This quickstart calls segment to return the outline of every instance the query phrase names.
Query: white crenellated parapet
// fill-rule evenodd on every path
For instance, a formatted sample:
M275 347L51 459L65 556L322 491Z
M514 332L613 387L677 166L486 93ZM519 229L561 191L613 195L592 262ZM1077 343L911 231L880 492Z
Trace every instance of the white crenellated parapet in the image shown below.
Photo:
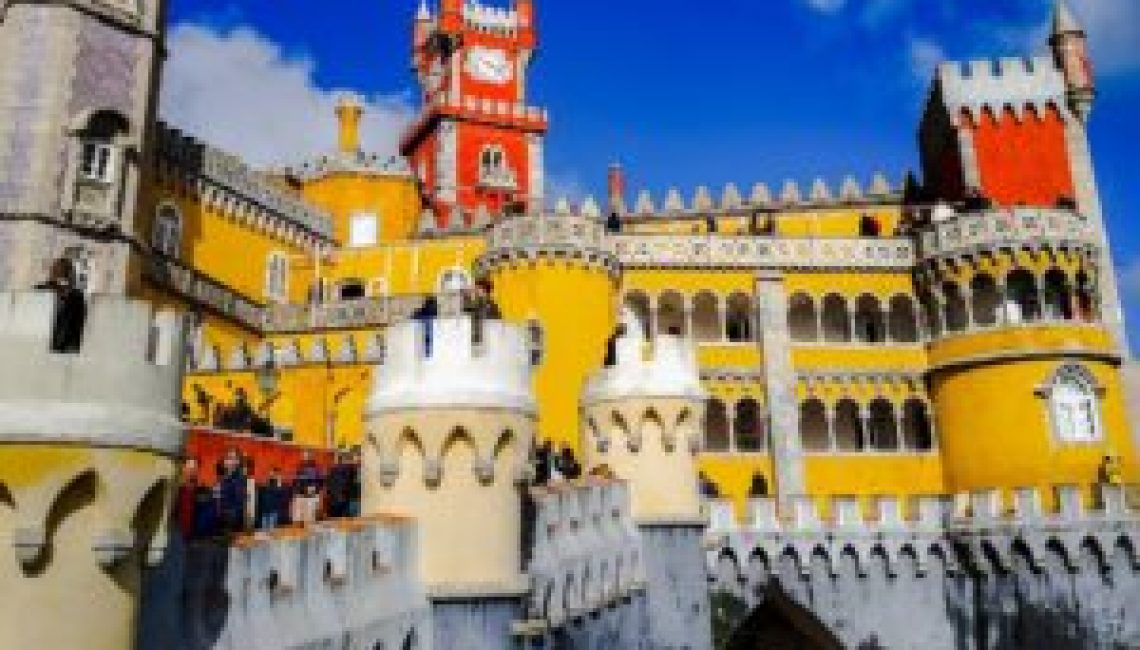
M510 34L519 29L520 23L518 11L512 9L480 4L471 0L466 0L463 5L462 15L466 23L473 28L487 30L500 34Z
M312 647L344 642L359 648L406 647L407 639L427 639L431 636L430 606L415 571L417 550L415 525L406 521L369 518L239 538L225 550L205 543L186 548L184 583L161 571L152 578L151 599L144 601L142 647L159 647L177 650L201 647L230 650L260 647ZM158 611L162 601L178 602L180 612ZM165 598L167 590L179 590L174 599Z
M602 369L588 381L583 394L583 402L588 404L600 401L638 397L655 397L703 400L706 394L701 384L694 343L689 339L664 335L656 337L652 343L647 343L637 333L642 331L642 326L634 314L626 308L621 315L627 334L616 340L616 362L614 366Z
M172 312L153 313L149 304L110 296L97 296L89 300L80 352L73 354L57 354L49 351L55 311L53 294L46 292L0 293L0 398L0 443L81 443L103 447L140 449L172 456L180 452L184 435L178 418L185 349L182 318Z
M804 571L809 557L822 554L835 563L840 553L852 553L863 568L874 554L881 555L889 568L903 555L913 556L922 567L933 551L950 571L988 566L1004 571L1014 554L1026 555L1030 564L1039 562L1047 548L1059 549L1066 558L1076 558L1080 549L1093 542L1101 551L1116 548L1124 539L1129 548L1140 538L1140 517L1128 507L1123 486L1100 485L1098 508L1085 508L1085 490L1072 484L1053 487L1055 509L1046 511L1038 488L1021 488L1006 492L995 489L945 496L921 496L905 501L896 496L831 497L826 518L820 515L818 499L805 496L792 499L790 508L782 513L773 498L748 500L743 519L739 519L732 501L711 501L706 504L710 523L707 532L709 570L718 571L717 564L730 557L736 563L750 557L761 557L769 566L781 557L792 556Z
M527 571L531 588L526 617L532 622L541 621L550 627L559 627L567 621L602 609L643 586L645 578L641 555L641 541L631 513L629 491L625 482L591 478L580 481L533 488L529 494L533 503L532 543Z
M483 333L478 343L473 336L473 321L467 318L443 318L432 321L429 354L427 324L411 319L392 326L387 333L387 359L380 367L367 408L369 416L396 410L431 408L504 408L532 413L537 409L531 383L530 342L523 328L500 321L483 322Z
M1051 104L1067 116L1066 86L1063 74L1050 57L1041 56L1030 59L1006 58L998 60L974 60L966 63L948 62L941 64L937 70L936 91L940 93L939 98L951 115L957 115L965 109L977 118L985 108L999 115L1008 105L1021 118L1028 106L1040 110Z

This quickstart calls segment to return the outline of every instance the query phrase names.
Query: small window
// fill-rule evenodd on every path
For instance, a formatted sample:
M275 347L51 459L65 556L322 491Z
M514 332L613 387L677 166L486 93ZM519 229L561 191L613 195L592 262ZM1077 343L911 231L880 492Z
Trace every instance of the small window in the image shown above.
M339 284L338 296L341 301L350 301L361 300L366 297L365 283L361 280L351 279L343 281Z
M287 299L288 285L288 258L284 253L274 252L269 255L267 262L266 293L267 298L274 301L283 302Z
M101 184L111 184L114 180L115 149L110 143L96 140L90 140L82 143L82 148L80 170L80 176L83 181Z
M163 255L175 258L179 257L181 249L182 225L181 215L177 207L169 203L160 207L156 216L153 232L153 246L155 250Z
M355 247L362 247L373 246L378 243L378 220L377 215L369 213L360 213L352 216L350 223L350 246Z
M1082 367L1066 366L1057 372L1047 389L1050 414L1056 436L1061 442L1074 443L1096 442L1102 439L1098 390L1094 379Z

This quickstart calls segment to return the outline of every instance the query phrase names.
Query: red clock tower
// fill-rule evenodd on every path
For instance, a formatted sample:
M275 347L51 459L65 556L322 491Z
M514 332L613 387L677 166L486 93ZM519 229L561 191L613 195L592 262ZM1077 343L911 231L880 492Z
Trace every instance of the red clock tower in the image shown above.
M442 0L435 15L423 0L415 19L413 43L413 66L423 91L423 109L402 139L401 152L412 164L440 227L469 224L482 209L495 216L511 205L541 206L544 185L543 142L548 126L546 111L526 104L527 71L536 47L533 0L512 0L510 7L485 6L474 0Z

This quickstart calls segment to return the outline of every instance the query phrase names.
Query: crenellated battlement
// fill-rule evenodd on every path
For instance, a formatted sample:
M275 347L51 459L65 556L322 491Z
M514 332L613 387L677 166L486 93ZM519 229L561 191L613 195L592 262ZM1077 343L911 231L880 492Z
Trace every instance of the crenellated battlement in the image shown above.
M0 374L0 441L35 443L79 442L108 447L140 448L172 455L180 451L183 429L178 419L184 350L182 322L172 311L153 315L148 304L109 296L96 296L89 301L81 348L77 354L57 354L49 351L55 313L54 298L50 292L0 294L0 363L6 370Z
M410 647L407 639L430 639L430 607L415 573L417 550L415 527L411 522L376 517L328 524L309 529L286 529L239 539L231 546L198 543L185 548L172 563L186 568L178 578L170 565L150 575L151 595L145 602L140 647L236 649L258 647L304 647L352 640L352 647Z
M463 5L461 14L466 26L470 29L505 36L512 36L519 30L522 23L519 12L514 8L506 8L480 4L472 0L466 0Z
M599 479L588 479L581 481L532 489L530 493L534 508L527 572L531 586L526 612L529 626L558 627L568 620L596 612L643 587L644 578L640 539L631 514L629 488L624 482Z
M392 411L430 408L439 409L498 408L533 413L536 408L531 386L531 343L522 328L500 321L482 322L483 331L478 340L474 336L472 319L463 317L435 319L430 326L429 336L425 322L410 320L394 325L388 331L386 360L380 367L367 410L370 416Z
M1008 508L1003 490L983 490L951 496L914 497L907 510L897 496L869 497L873 510L866 511L857 497L832 497L827 518L821 516L815 497L793 497L789 511L780 513L773 498L749 500L745 517L738 520L732 503L715 501L708 503L710 564L714 565L727 554L738 561L761 554L768 563L791 553L805 571L808 559L823 551L835 562L841 552L852 554L863 567L873 555L880 554L890 567L908 554L922 561L932 553L940 556L949 572L985 563L997 571L1009 567L1011 553L1024 552L1031 563L1041 560L1047 547L1061 549L1066 558L1075 558L1090 540L1106 553L1124 539L1132 549L1140 532L1140 520L1127 504L1123 486L1099 486L1100 502L1096 509L1085 508L1085 490L1072 484L1053 487L1057 508L1051 511L1044 508L1042 493L1034 487L1011 491Z
M622 321L626 329L625 335L618 337L615 343L615 365L601 370L587 382L582 399L584 405L633 398L676 398L701 401L706 397L701 385L695 346L691 340L679 337L663 335L655 337L652 342L645 341L643 325L629 309L623 312Z
M734 183L727 183L718 193L708 186L699 186L687 199L679 188L671 188L661 197L655 197L647 190L639 191L631 206L621 205L619 210L627 220L653 219L658 218L666 219L749 212L823 208L894 203L901 199L901 188L893 185L883 173L875 173L866 185L854 176L846 176L837 184L818 177L805 187L795 180L785 180L775 192L766 182L756 182L746 192ZM597 218L599 211L597 201L592 197L587 197L576 209L567 199L558 199L555 204L555 214L578 214Z
M1026 109L1031 107L1039 111L1051 105L1067 117L1065 78L1050 57L1004 58L997 60L975 60L967 62L946 62L939 66L931 96L930 103L940 102L953 116L964 110L977 118L985 108L998 115L1008 105L1020 119Z

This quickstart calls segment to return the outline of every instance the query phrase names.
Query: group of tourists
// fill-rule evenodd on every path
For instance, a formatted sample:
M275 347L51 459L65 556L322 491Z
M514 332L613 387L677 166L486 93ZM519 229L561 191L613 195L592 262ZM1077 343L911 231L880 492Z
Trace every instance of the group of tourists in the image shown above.
M300 463L291 477L285 477L279 467L274 467L262 482L255 479L253 458L242 456L236 448L229 448L216 467L217 482L205 483L196 459L185 460L175 510L176 518L184 538L188 540L207 539L255 531L268 531L283 526L308 525L324 519L359 517L361 493L359 456L356 452L338 451L332 467L324 474L310 452L304 452Z

